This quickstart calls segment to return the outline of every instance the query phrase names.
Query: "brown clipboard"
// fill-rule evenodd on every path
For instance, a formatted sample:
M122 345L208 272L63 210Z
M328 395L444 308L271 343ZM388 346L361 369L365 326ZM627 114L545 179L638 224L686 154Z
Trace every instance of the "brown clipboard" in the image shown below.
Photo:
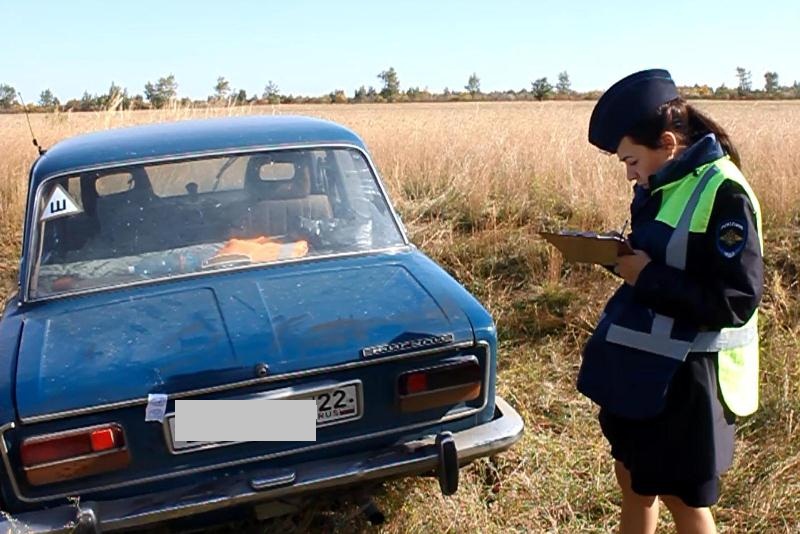
M599 264L600 265L615 265L617 256L633 254L633 250L625 239L618 234L600 234L593 232L566 231L558 232L538 232L541 236L556 247L563 255L565 259L570 262Z

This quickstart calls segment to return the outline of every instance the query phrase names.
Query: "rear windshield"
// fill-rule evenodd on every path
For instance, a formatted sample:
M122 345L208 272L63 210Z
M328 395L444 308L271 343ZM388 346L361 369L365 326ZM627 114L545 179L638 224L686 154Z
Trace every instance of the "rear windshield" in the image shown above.
M39 253L32 272L30 292L32 298L246 265L277 262L317 256L376 250L403 244L403 239L375 176L361 153L353 148L276 151L156 164L87 173L48 181L38 202Z

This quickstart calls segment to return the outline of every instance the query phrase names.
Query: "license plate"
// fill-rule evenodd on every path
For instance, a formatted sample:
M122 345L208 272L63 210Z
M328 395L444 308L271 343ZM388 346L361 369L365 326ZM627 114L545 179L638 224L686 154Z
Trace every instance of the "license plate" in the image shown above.
M326 426L335 422L340 422L352 419L358 419L361 415L361 409L358 385L354 383L338 387L334 389L318 393L312 397L316 399L317 407L317 427Z
M362 399L359 382L355 382L338 386L291 398L302 399L315 399L317 406L317 428L338 424L360 418L363 410ZM169 433L173 451L181 452L187 449L216 447L235 443L237 442L213 442L175 441L175 419L173 415L168 415L168 421Z

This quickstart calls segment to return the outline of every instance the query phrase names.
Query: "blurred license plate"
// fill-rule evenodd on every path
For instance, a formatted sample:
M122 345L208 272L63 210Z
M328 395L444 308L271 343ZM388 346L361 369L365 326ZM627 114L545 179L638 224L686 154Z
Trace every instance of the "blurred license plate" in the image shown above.
M315 392L311 394L293 397L299 399L315 399L317 406L317 427L323 427L336 423L340 423L360 418L362 414L362 407L360 387L360 382L354 382L333 387L333 388ZM171 414L168 418L169 432L173 450L177 451L202 447L217 446L224 444L230 444L235 442L203 442L191 441L187 442L175 440L175 418Z

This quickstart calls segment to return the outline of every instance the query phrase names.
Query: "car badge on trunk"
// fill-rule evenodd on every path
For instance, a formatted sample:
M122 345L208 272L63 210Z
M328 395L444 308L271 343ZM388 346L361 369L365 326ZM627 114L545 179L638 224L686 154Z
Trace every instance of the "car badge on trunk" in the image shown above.
M386 344L363 348L361 352L362 359L376 356L382 356L410 351L436 347L452 343L455 338L453 333L443 334L443 335L423 337L394 342Z

